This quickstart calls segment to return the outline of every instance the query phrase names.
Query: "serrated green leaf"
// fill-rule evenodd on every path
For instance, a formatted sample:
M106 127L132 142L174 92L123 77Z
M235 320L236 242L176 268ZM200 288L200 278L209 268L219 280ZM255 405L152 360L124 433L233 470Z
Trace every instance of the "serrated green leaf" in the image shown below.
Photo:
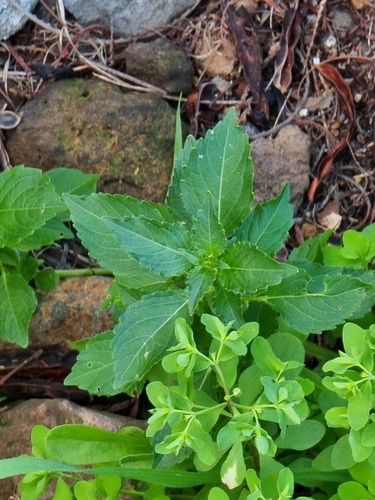
M194 267L189 273L187 282L188 286L189 300L189 311L192 315L200 301L204 296L210 289L215 279L216 275L215 270L208 268Z
M3 273L0 277L0 303L1 307L0 324L0 337L10 342L16 343L22 347L26 347L28 343L28 325L30 321L37 304L37 301L34 292L23 277L17 274L9 274Z
M49 178L52 185L54 186L55 190L59 195L68 194L80 196L84 195L88 195L95 192L97 183L100 177L100 174L87 174L77 169L61 167L56 169L49 170L45 175Z
M218 123L213 130L208 131L205 138L198 141L195 149L191 150L186 167L182 168L182 181L180 185L183 201L194 219L196 218L198 211L202 209L207 192L211 193L214 207L219 221L223 226L226 236L231 235L250 211L253 200L252 182L253 174L253 166L249 156L250 149L247 135L237 126L235 109L230 109L223 121Z
M51 184L49 182L48 178L44 176L40 170L32 168L26 168L22 166L18 166L11 169L7 169L0 174L0 247L16 247L20 241L30 235L37 229L43 226L47 220L53 218L57 213L65 208L63 203Z
M218 256L226 249L226 237L222 226L218 219L213 205L211 193L208 191L202 207L198 212L197 217L194 221L193 226L193 238L194 248L198 250L198 253L203 253L212 258L212 256Z
M144 432L138 428L134 429L138 432L123 434L109 431L85 425L71 424L57 426L49 431L46 437L45 443L46 449L52 459L57 459L63 462L75 465L80 465L113 463L117 462L122 458L129 455L145 454L152 453L152 446L149 439L145 437Z
M140 261L142 266L164 276L176 276L182 274L193 266L186 255L191 247L190 237L189 233L185 227L177 224L164 223L162 224L142 218L134 217L127 218L124 220L115 220L104 217L103 221L114 233L116 238L127 252L134 258Z
M113 355L115 359L115 389L125 386L127 391L131 393L150 368L162 359L166 351L174 343L174 322L179 317L188 318L188 297L184 292L174 291L158 292L146 296L140 301L131 305L115 328L115 337L112 344L114 348Z
M297 272L297 268L284 264L280 264L259 250L255 246L245 242L239 242L229 246L221 258L224 263L228 265L228 268L222 268L218 270L218 274L219 280L224 288L244 294L252 294L259 290L279 283L285 278Z
M171 208L177 219L181 223L186 223L190 228L193 218L182 201L181 190L182 171L184 166L188 164L191 152L196 146L196 141L193 136L189 135L185 141L184 148L179 153L176 159L174 160L174 164L171 181L166 198L166 205Z
M21 257L19 262L19 266L17 266L17 270L27 282L30 282L35 276L39 267L43 264L43 259L36 259L32 257Z
M37 250L43 247L51 245L53 242L63 238L66 239L73 239L73 234L61 221L55 218L49 220L41 227L35 230L34 233L21 240L17 245L17 249L26 252L32 250Z
M0 262L4 265L10 266L14 267L18 269L20 264L20 258L18 253L16 250L8 248L0 248Z
M212 307L216 314L219 318L227 323L234 320L233 326L238 329L244 322L242 312L242 304L241 300L240 295L233 292L222 287L219 283L215 283L215 293L212 299Z
M133 479L150 483L159 484L174 488L181 488L206 484L217 484L220 480L219 474L214 472L189 472L177 470L124 468L117 467L103 468L83 469L70 465L55 461L38 459L30 457L20 457L16 458L6 459L0 461L0 479L1 479L31 472L48 471L81 473L95 475L118 476Z
M104 395L111 396L123 392L123 386L115 390L113 386L115 377L114 370L114 360L112 355L113 349L111 345L114 335L114 331L109 331L98 335L87 341L84 350L80 352L70 374L65 379L63 384L77 386L81 389L85 390L92 394L100 396Z
M272 257L281 248L288 235L288 231L293 224L293 208L289 201L290 193L289 183L287 184L279 196L274 199L258 205L255 208L245 219L234 235L237 241L245 241L257 246L260 250Z
M81 197L64 194L63 198L71 212L71 216L80 238L92 257L98 261L102 267L111 269L116 276L130 276L151 275L155 277L154 273L142 269L139 263L129 255L116 238L113 232L103 221L103 217L110 217L117 219L128 216L141 214L159 220L165 220L168 215L167 209L161 205L144 202L125 196L102 194Z
M269 306L280 314L287 325L302 333L320 333L324 330L330 330L351 316L359 307L365 296L364 290L358 287L358 281L348 276L337 275L329 276L324 279L322 291L308 294L307 289L310 278L308 274L301 270L296 275L290 276L283 280L281 284L268 288L266 296L256 299L266 302Z
M312 238L307 239L299 246L293 250L289 257L289 262L294 264L294 261L298 260L302 261L306 260L311 262L315 262L321 264L324 262L322 248L327 247L328 241L333 234L333 230L328 230L323 233L319 234Z

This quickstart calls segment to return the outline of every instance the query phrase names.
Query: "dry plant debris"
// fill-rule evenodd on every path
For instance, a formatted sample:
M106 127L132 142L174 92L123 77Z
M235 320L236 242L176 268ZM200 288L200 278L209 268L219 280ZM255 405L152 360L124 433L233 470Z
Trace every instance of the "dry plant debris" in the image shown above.
M231 105L236 108L241 123L250 122L256 131L253 138L271 135L288 123L296 124L311 135L313 145L311 172L312 183L304 204L296 218L297 233L304 223L322 227L324 208L332 202L336 203L336 219L341 221L339 232L349 228L358 229L375 221L374 195L375 173L374 165L375 155L375 9L373 0L220 0L198 0L193 8L174 24L147 31L132 39L117 39L101 26L81 27L64 9L60 0L51 8L41 0L52 21L48 23L33 16L23 30L0 46L1 83L0 98L3 110L22 112L22 104L33 98L55 80L88 74L127 89L159 94L172 103L179 97L127 74L124 49L135 41L146 41L162 35L178 44L189 54L196 70L196 88L183 99L183 111L190 121L191 133L201 136L218 121Z

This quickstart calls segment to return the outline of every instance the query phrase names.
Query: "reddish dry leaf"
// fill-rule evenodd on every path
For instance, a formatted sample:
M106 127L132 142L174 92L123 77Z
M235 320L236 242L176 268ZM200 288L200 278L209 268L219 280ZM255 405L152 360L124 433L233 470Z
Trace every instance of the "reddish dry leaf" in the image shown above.
M356 117L353 98L349 87L338 71L331 64L322 64L316 67L321 75L334 86L344 107L345 107L349 123L345 136L329 153L321 162L318 168L316 177L313 179L308 192L308 198L311 203L314 198L315 192L320 182L329 172L336 156L346 145L352 133Z
M239 60L242 66L246 80L254 97L258 102L261 110L268 119L268 105L264 95L262 77L261 73L263 60L261 51L257 35L254 30L249 36L245 30L247 12L241 8L236 12L231 5L227 9L227 23L234 36Z
M301 16L298 10L298 2L296 2L295 7L288 9L285 14L280 41L280 47L276 55L275 63L274 84L282 93L285 93L291 83L292 77L292 73L291 73L294 62L294 53L295 47L300 38L301 28Z

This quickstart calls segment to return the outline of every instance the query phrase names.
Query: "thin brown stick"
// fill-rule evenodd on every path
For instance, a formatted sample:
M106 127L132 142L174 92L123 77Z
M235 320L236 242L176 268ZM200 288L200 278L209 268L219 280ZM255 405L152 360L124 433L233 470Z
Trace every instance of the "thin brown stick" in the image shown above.
M44 350L40 349L34 353L28 358L15 367L9 372L0 379L0 386L3 385L10 378L16 373L33 360L39 358L43 351Z

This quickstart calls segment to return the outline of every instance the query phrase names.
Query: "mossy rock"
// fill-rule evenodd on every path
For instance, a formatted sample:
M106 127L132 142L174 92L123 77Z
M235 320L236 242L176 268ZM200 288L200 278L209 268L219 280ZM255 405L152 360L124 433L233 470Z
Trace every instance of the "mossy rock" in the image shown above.
M126 193L136 197L160 202L164 200L171 173L173 161L175 111L159 96L135 92L123 92L117 86L95 79L73 79L55 83L40 93L38 97L24 106L22 121L17 128L8 132L6 139L6 145L12 165L22 164L42 169L44 172L57 167L77 168L86 173L101 173L99 190L112 193Z

